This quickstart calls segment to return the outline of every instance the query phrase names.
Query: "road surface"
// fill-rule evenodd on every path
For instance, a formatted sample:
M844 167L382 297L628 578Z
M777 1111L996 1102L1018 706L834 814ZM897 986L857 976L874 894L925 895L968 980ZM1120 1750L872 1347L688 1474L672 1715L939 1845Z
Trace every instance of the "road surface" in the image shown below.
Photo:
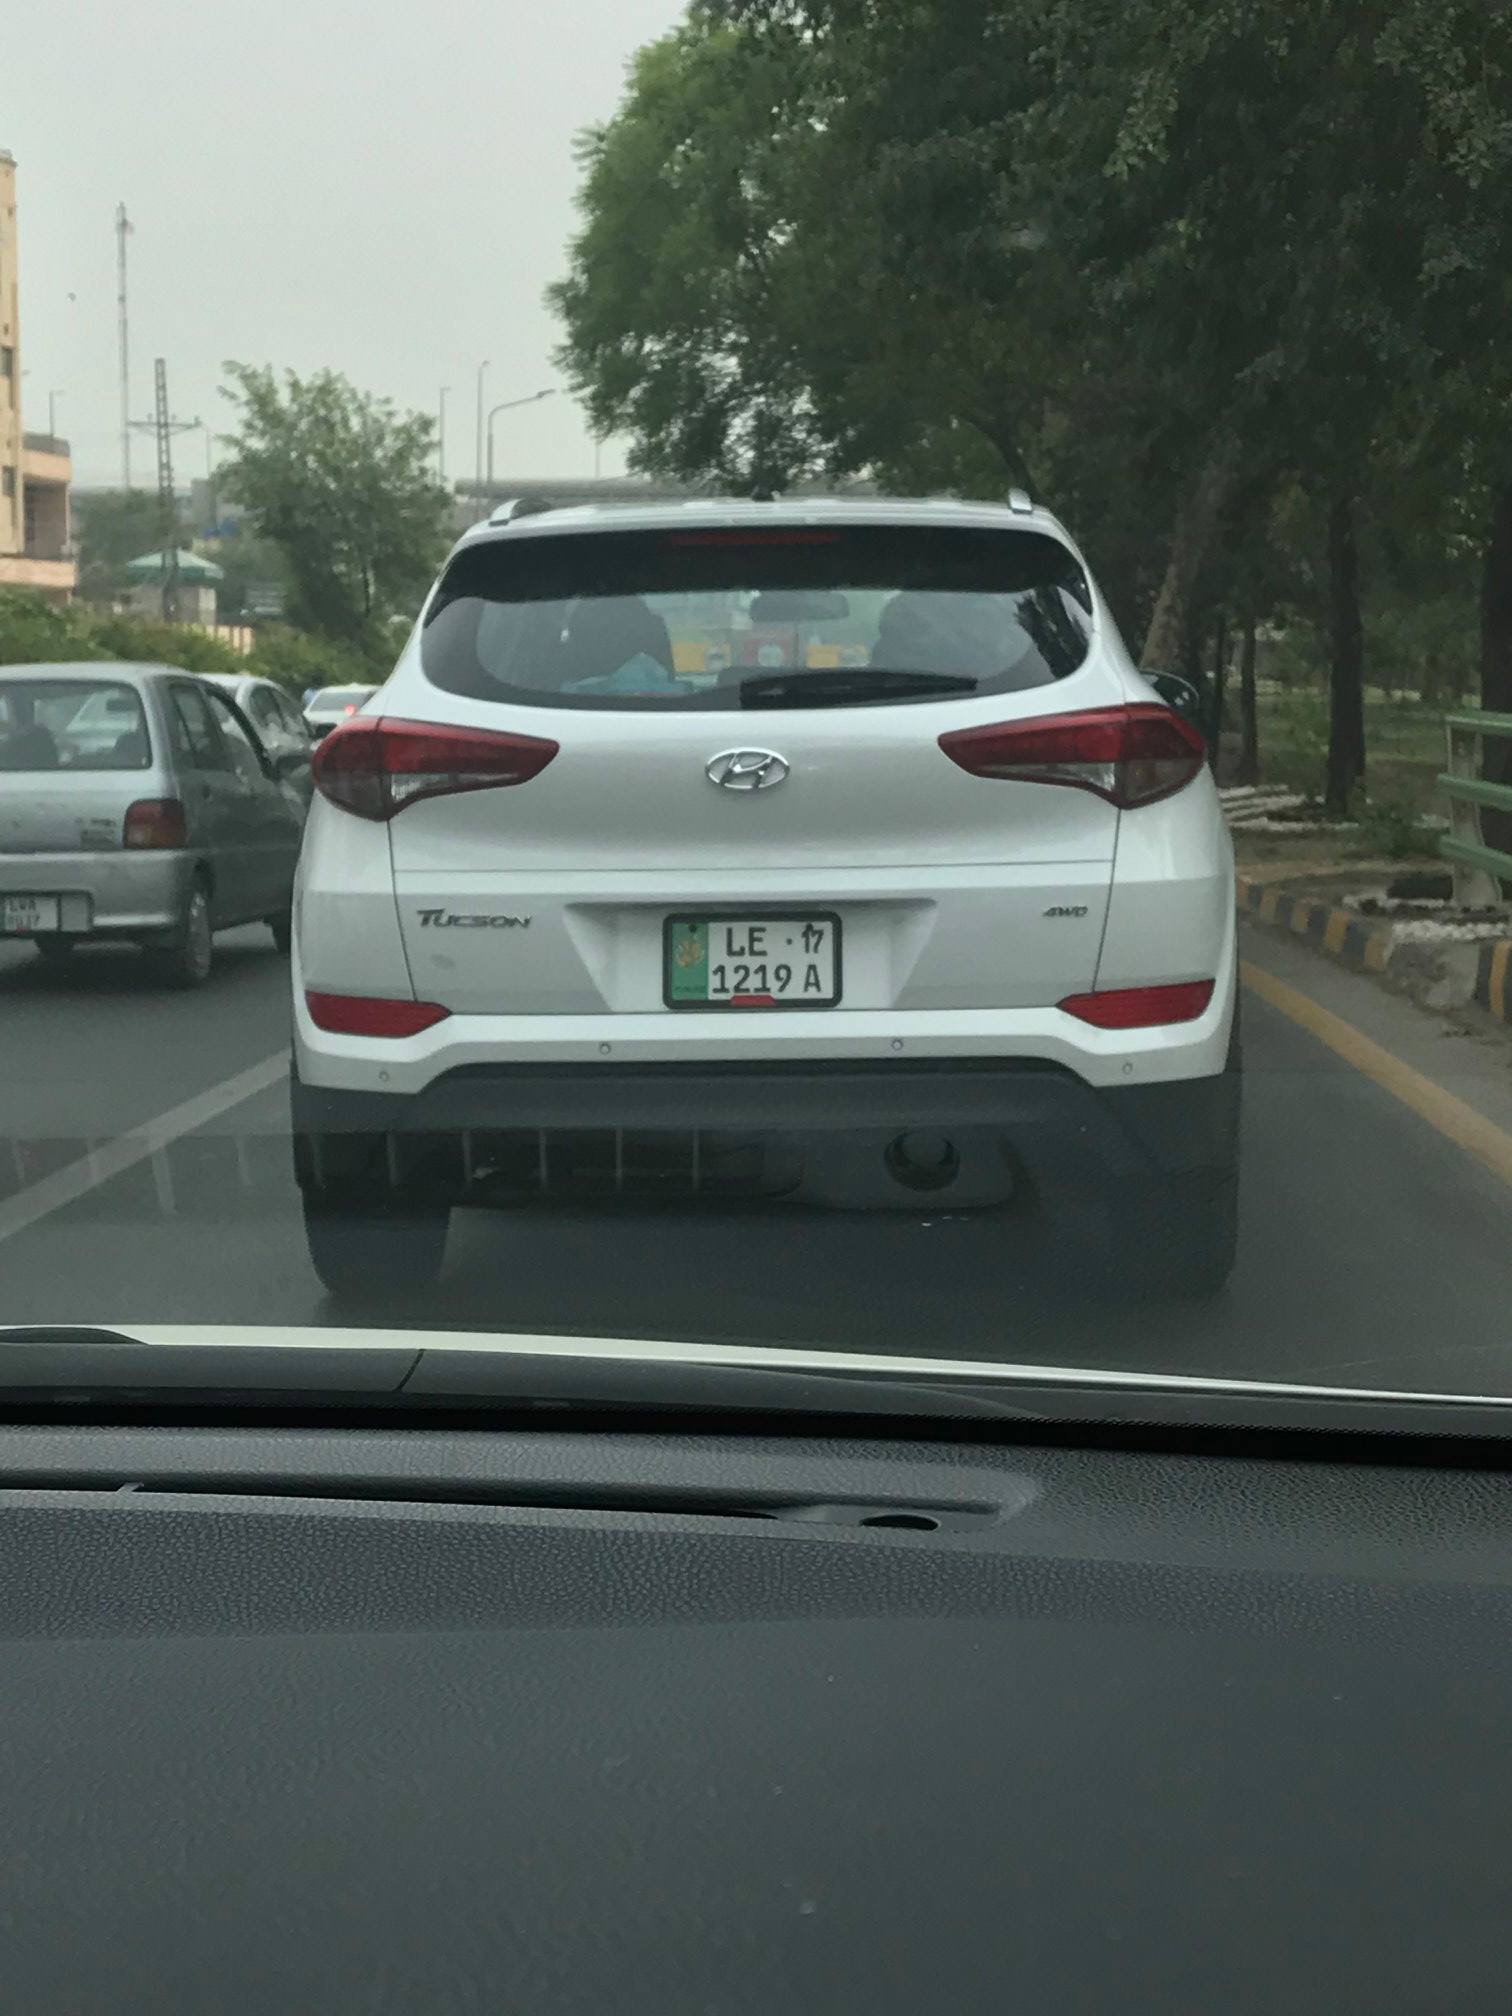
M384 1312L396 1324L766 1342L1512 1394L1512 1039L1460 1031L1258 926L1244 925L1246 1093L1242 1252L1229 1292L1206 1309L1143 1309L1078 1293L1097 1218L1043 1232L988 1219L797 1216L457 1214L443 1282L428 1295ZM284 1131L287 967L260 926L223 936L209 988L177 997L149 987L136 955L103 947L81 954L66 977L44 968L29 946L0 946L0 1062L5 1110L0 1145L0 1322L328 1324L355 1320L328 1300L307 1265Z

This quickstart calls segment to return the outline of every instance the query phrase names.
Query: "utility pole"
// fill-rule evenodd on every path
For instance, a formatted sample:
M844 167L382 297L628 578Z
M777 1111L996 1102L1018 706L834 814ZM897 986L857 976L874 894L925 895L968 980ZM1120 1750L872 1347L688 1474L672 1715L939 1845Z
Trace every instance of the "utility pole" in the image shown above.
M158 505L163 557L162 614L166 623L178 620L178 555L179 525L172 464L172 438L177 434L192 431L204 424L198 419L183 421L172 419L168 400L165 358L155 360L155 412L152 420L128 423L129 427L154 433L156 448Z
M475 466L474 473L475 488L481 492L484 470L484 381L489 368L489 361L485 360L478 365L476 387Z
M115 225L117 240L119 355L122 486L128 492L132 487L130 440L131 429L130 410L129 337L127 288L127 239L133 229L124 202L118 204Z
M445 450L446 446L446 403L451 387L442 385L439 390L438 457L438 478L444 485L446 474Z

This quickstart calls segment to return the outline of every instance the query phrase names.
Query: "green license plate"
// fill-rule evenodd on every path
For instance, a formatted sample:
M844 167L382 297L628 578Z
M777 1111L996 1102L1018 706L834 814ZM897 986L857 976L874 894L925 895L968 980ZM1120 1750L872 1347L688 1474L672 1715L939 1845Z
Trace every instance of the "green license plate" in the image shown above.
M674 1010L749 1010L835 1007L841 996L841 924L835 913L806 912L774 914L673 915L666 919L664 937L664 1000Z

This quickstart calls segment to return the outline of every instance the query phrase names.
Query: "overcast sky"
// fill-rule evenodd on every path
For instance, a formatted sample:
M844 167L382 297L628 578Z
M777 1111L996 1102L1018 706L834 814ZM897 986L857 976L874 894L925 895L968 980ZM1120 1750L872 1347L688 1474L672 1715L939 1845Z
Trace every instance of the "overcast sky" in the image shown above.
M574 134L616 108L630 54L681 17L679 0L461 0L383 8L347 0L248 0L226 7L195 0L52 0L7 7L0 98L0 144L17 156L24 414L28 429L46 429L49 391L58 391L57 430L72 440L77 483L116 483L120 470L114 212L123 200L136 228L129 249L133 415L151 411L153 358L166 356L173 408L225 430L232 412L217 390L224 358L344 372L363 388L430 412L448 384L447 475L472 472L477 365L488 358L488 404L551 385L557 330L541 292L561 272L574 216ZM592 473L595 453L577 406L565 395L495 421L500 474L573 476ZM176 443L183 476L205 473L203 434ZM151 480L151 438L133 438L137 481ZM611 445L604 473L623 466Z

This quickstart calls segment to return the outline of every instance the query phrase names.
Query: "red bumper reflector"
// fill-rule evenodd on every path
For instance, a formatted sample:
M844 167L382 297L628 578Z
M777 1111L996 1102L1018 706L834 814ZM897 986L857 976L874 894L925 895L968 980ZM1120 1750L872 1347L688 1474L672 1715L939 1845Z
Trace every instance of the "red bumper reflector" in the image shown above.
M411 1037L447 1017L449 1011L439 1005L411 1000L354 996L307 991L305 995L307 1010L317 1027L327 1032L381 1038Z
M1113 1031L1182 1023L1197 1019L1205 1012L1213 996L1215 982L1206 980L1081 994L1065 998L1058 1004L1061 1010L1093 1026Z

